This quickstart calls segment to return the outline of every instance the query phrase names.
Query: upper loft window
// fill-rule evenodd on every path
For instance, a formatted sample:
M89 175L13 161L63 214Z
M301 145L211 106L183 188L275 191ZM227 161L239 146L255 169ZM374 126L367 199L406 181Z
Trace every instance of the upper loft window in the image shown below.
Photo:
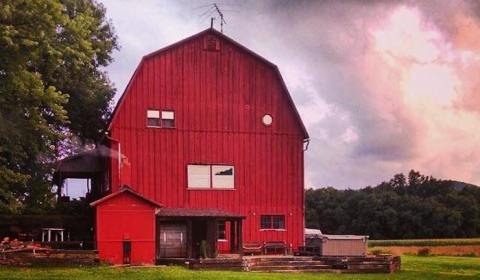
M219 51L220 49L220 42L218 38L216 36L212 35L209 35L204 38L204 50L211 51Z
M147 110L147 127L155 127L170 128L174 128L175 126L175 118L174 111L169 111L151 110Z
M234 167L230 165L204 165L197 164L193 165L187 165L187 171L188 189L234 189Z
M150 127L160 127L160 111L158 110L147 110L147 126Z
M161 114L161 126L167 128L174 128L175 126L175 120L174 111L162 111Z

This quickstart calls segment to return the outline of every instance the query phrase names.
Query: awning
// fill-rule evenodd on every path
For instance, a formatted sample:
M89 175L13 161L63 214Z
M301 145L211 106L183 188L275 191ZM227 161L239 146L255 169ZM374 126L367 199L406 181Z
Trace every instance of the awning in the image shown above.
M57 162L54 174L53 182L58 185L60 184L62 179L67 178L89 178L95 174L99 174L107 169L106 161L104 160L110 156L110 149L104 146L100 146L92 150L85 151L80 153L63 159Z

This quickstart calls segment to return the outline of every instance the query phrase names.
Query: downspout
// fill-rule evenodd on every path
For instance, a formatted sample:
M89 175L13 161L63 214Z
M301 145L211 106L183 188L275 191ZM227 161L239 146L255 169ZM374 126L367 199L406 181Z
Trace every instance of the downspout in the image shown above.
M305 211L305 188L304 161L304 154L302 154L302 176L303 174L302 181L302 199L303 205L302 209L303 223L303 236L302 234L303 245L305 245ZM303 151L307 151L309 146L310 140L310 138L307 138L303 140L304 147L303 145Z

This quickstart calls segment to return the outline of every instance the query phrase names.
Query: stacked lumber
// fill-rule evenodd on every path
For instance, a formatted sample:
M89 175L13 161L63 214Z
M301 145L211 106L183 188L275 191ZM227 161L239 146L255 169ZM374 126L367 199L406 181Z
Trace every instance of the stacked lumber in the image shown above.
M67 250L53 249L47 246L43 246L39 243L31 242L23 242L16 239L11 240L7 237L0 242L0 265L28 266L33 264L50 265L91 265L98 262L98 252L91 250Z
M401 260L399 256L384 255L386 256L366 256L362 257L358 256L354 257L334 256L321 256L317 257L305 256L266 256L244 257L245 266L245 271L283 272L323 272L346 273L392 273L400 270Z

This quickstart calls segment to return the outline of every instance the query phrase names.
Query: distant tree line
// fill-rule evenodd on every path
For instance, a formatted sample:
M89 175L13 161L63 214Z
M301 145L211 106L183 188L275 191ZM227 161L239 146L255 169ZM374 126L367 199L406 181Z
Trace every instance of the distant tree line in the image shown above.
M371 239L433 238L452 237L480 237L480 188L474 185L453 181L436 179L430 176L425 176L413 170L406 176L402 174L396 174L390 181L381 183L375 187L368 187L357 190L341 190L331 187L307 190L305 198L306 208L306 226L312 228L320 228L323 233L334 234L356 234L369 235Z

